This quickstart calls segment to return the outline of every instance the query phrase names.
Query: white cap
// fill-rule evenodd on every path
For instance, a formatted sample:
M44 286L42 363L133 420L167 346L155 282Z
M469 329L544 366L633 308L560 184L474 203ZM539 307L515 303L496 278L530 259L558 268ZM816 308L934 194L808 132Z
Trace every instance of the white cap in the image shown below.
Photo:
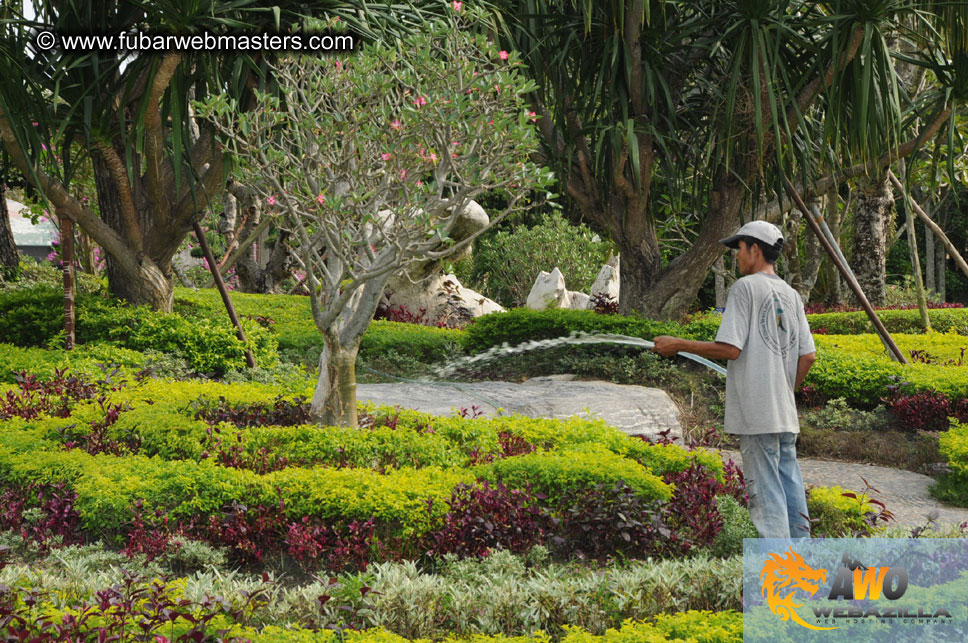
M731 248L738 248L739 240L743 237L752 237L761 241L772 247L783 243L783 237L781 231L774 225L766 221L756 220L745 224L733 235L719 242Z

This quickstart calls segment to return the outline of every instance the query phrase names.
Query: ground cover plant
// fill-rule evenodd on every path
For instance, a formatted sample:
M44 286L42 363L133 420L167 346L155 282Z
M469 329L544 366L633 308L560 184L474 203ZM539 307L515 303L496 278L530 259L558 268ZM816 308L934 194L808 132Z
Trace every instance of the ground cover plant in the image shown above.
M516 553L541 577L587 560L611 574L645 557L703 561L707 555L735 556L744 536L754 536L738 475L710 453L630 438L602 424L585 420L439 418L411 411L365 406L360 409L362 430L312 426L306 401L313 384L307 377L287 389L255 383L222 384L202 380L173 382L141 377L133 366L111 374L97 367L87 379L51 370L41 377L12 376L2 393L6 396L0 439L0 473L6 510L0 520L16 550L42 557L85 546L130 565L160 565L190 571L206 558L200 547L248 570L276 570L301 581L289 587L302 592L300 612L264 601L257 577L245 586L251 610L241 596L225 606L198 593L181 599L182 580L162 586L129 582L139 600L118 603L170 638L187 635L202 622L208 630L262 641L317 636L320 627L369 629L356 640L384 640L482 632L522 635L533 630L532 595L513 592L475 621L429 607L467 604L429 594L422 588L439 587L448 565L480 566ZM582 626L582 637L597 635L627 618L647 619L659 616L670 602L612 604L618 588L596 589L569 582L543 600L562 601L539 622L557 641L578 635L564 626ZM869 533L874 511L839 490L813 490L810 500L817 535ZM51 613L72 615L63 631L80 632L89 624L116 630L118 623L97 612L97 588L70 607L62 598ZM643 373L673 379L682 371L650 354L604 356L600 366L630 361ZM381 571L402 557L420 561L391 584L411 588L405 597L363 575ZM571 606L587 590L602 596L602 607L579 618ZM736 609L730 601L676 602L678 609ZM652 624L628 628L629 640L649 640ZM325 571L339 582L313 588L309 574ZM184 600L194 601L171 611L166 621L150 610ZM60 352L9 347L42 360ZM406 324L387 324L401 338L414 331ZM687 620L682 636L698 636L702 628ZM427 607L428 618L411 618L414 604ZM494 585L488 583L479 600L494 602ZM721 573L707 579L728 595ZM125 586L123 579L99 588ZM303 630L285 630L283 621Z

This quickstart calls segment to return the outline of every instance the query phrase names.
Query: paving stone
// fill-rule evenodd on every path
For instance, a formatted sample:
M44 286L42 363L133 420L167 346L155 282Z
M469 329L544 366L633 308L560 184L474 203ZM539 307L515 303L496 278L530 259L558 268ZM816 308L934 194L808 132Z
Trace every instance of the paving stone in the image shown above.
M934 511L939 512L938 523L960 524L968 520L968 508L961 508L943 504L930 495L929 488L934 482L931 477L908 471L875 465L861 464L805 458L798 458L804 482L808 485L827 486L839 485L844 488L859 492L865 489L865 480L878 491L868 492L871 497L884 503L889 511L894 513L897 524L912 526L925 524L927 515ZM723 451L724 461L728 456L741 466L741 455L737 452Z

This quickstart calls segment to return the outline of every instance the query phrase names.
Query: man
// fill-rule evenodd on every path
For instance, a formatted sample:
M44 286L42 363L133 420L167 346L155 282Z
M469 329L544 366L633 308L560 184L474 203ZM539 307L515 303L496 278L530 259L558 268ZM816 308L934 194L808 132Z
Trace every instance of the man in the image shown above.
M754 221L743 225L736 234L720 242L738 251L737 262L742 276L730 289L724 314L715 341L701 342L666 336L656 337L654 351L666 357L684 350L707 358L727 358L725 431L739 435L743 470L749 496L751 517L761 537L797 538L810 536L804 486L796 456L796 436L800 431L793 392L801 385L815 359L815 347L799 294L775 274L774 266L783 244L782 234L776 226L764 221Z

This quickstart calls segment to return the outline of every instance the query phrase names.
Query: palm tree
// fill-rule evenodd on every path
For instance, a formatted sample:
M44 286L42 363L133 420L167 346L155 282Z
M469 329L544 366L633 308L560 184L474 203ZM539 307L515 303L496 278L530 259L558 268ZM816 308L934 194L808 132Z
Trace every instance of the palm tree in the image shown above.
M34 0L32 13L23 11L21 2L4 2L4 36L0 48L0 130L5 148L19 169L34 183L60 215L71 218L106 251L111 292L131 302L170 311L172 304L171 258L203 212L223 192L229 160L204 125L192 132L191 99L224 92L247 104L253 88L271 87L273 80L264 73L272 52L228 52L81 50L46 49L38 43L42 30L58 34L115 34L150 30L161 34L287 33L299 27L307 16L341 18L351 31L366 39L383 30L400 34L417 28L427 11L439 10L438 3L402 4L332 0L268 3L252 0L70 0L66 1ZM93 162L100 212L99 216L67 193L73 170L85 156Z
M503 35L521 51L540 88L533 101L540 120L547 156L556 165L563 188L578 204L584 217L610 233L622 256L620 309L662 318L680 318L690 307L710 267L723 253L717 240L731 233L763 192L780 184L781 175L798 176L808 188L829 165L856 176L873 164L883 166L914 150L946 122L951 112L951 96L940 103L920 102L913 106L927 121L912 141L900 144L907 120L895 87L892 54L885 45L888 36L913 15L924 24L945 25L944 11L907 0L843 0L825 3L760 0L719 0L697 3L662 0L504 0L498 20ZM658 233L670 211L699 213L689 246L671 253ZM930 41L938 42L943 31L936 31Z

